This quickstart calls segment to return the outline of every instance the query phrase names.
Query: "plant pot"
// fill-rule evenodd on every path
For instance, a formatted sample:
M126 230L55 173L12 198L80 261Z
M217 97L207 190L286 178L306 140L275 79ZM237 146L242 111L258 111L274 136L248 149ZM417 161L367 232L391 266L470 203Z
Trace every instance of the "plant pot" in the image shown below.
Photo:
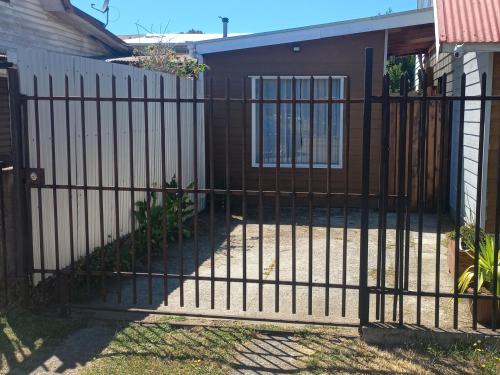
M484 326L491 327L492 325L493 300L479 299L477 301L477 321ZM496 326L500 328L500 302L497 301L496 320ZM469 301L470 306L471 314L473 313L473 301L471 298ZM468 288L467 293L471 294L475 293L473 288ZM492 295L488 292L483 292L482 290L480 294L487 294Z
M460 277L467 268L472 265L474 261L472 257L468 254L466 250L463 249L461 244L460 244L458 260L458 277ZM451 239L448 242L447 260L449 271L449 273L453 274L455 269L455 240Z

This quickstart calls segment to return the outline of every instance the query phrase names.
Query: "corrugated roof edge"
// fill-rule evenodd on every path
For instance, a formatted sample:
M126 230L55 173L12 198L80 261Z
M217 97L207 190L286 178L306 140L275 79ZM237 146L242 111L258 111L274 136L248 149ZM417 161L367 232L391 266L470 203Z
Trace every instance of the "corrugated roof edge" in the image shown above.
M200 55L219 52L281 44L345 35L409 26L428 24L434 22L433 8L420 9L383 15L309 26L258 33L242 36L223 38L194 43L196 52Z

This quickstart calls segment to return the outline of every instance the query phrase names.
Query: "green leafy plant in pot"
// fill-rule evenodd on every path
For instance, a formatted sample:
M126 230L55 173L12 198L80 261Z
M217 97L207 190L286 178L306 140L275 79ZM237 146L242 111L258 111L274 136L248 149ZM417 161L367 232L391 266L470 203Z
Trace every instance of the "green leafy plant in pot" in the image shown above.
M454 230L447 233L447 261L449 273L453 274L455 269L455 263L458 258L458 275L461 275L467 268L473 264L472 260L474 256L474 242L476 227L474 223L468 222L460 227L460 237L458 257L456 259L456 234ZM480 229L480 241L484 241L485 233L483 229Z
M494 237L486 234L480 242L478 256L478 270L477 285L474 285L475 273L474 264L474 252L468 254L471 259L472 265L467 268L460 276L458 282L458 286L460 293L473 293L476 288L480 294L487 294L491 295L495 293L500 296L500 283L498 279L494 281L495 268L497 269L497 273L500 277L500 251L495 249ZM484 299L478 299L478 309L477 318L478 322L484 325L490 325L492 321L493 301ZM500 303L497 301L496 321L500 323ZM474 244L468 241L467 246L473 248ZM495 265L495 251L497 254L497 260Z

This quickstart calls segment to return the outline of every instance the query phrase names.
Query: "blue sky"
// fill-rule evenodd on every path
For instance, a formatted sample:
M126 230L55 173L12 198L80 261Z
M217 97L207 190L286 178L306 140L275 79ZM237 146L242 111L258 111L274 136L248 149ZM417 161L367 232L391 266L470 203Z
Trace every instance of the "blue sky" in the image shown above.
M183 0L110 0L110 22L108 28L116 34L137 34L136 22L152 32L158 32L162 31L175 33L195 28L208 33L221 32L221 23L217 16L226 16L230 18L229 32L260 32L336 21L371 16L386 12L390 7L394 12L415 9L417 0L287 0L283 1L269 0ZM105 17L92 9L90 4L95 3L99 8L104 0L72 0L72 4L101 20ZM146 32L140 28L141 33Z

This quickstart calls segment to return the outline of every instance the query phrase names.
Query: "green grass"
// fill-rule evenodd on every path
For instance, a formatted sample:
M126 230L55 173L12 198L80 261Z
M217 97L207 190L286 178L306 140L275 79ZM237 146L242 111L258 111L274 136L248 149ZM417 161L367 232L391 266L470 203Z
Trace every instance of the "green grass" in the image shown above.
M253 339L260 340L264 334L259 334L259 330L280 332L280 327L268 324L257 326L253 329L233 323L227 323L222 326L198 326L188 327L178 325L186 319L182 317L168 317L141 323L121 324L109 323L117 332L101 352L87 362L79 373L84 375L103 374L187 374L227 374L238 361L239 352L244 346L246 352L253 346L245 344ZM428 374L500 374L500 348L488 347L480 342L443 347L430 343L422 342L397 348L368 345L357 336L356 331L337 328L322 328L305 326L281 337L293 345L300 344L301 358L287 359L296 364L298 373L309 374L365 374L369 373ZM0 339L0 373L6 373L9 369L21 363L38 351L42 354L56 354L58 345L69 335L79 329L90 326L91 322L78 321L44 316L17 309L0 315L1 334ZM268 353L262 360L272 360ZM255 352L252 356L261 356L261 352Z
M155 323L132 324L116 334L107 348L95 359L86 366L81 373L87 375L102 374L225 374L229 368L235 345L249 340L255 332L246 328L229 327L225 328L205 327L183 328L175 328L166 321Z
M485 347L481 342L444 347L434 344L421 342L398 348L380 347L367 344L357 337L350 337L344 338L327 331L321 334L315 333L308 333L302 334L301 344L308 348L313 350L313 354L307 358L304 373L323 374L331 373L348 374L382 373L441 374L498 374L500 370L500 353L499 348Z
M76 320L62 319L40 315L29 311L16 308L0 313L0 373L6 373L9 369L18 364L23 362L38 350L48 348L56 345L71 333L84 326L85 322Z

